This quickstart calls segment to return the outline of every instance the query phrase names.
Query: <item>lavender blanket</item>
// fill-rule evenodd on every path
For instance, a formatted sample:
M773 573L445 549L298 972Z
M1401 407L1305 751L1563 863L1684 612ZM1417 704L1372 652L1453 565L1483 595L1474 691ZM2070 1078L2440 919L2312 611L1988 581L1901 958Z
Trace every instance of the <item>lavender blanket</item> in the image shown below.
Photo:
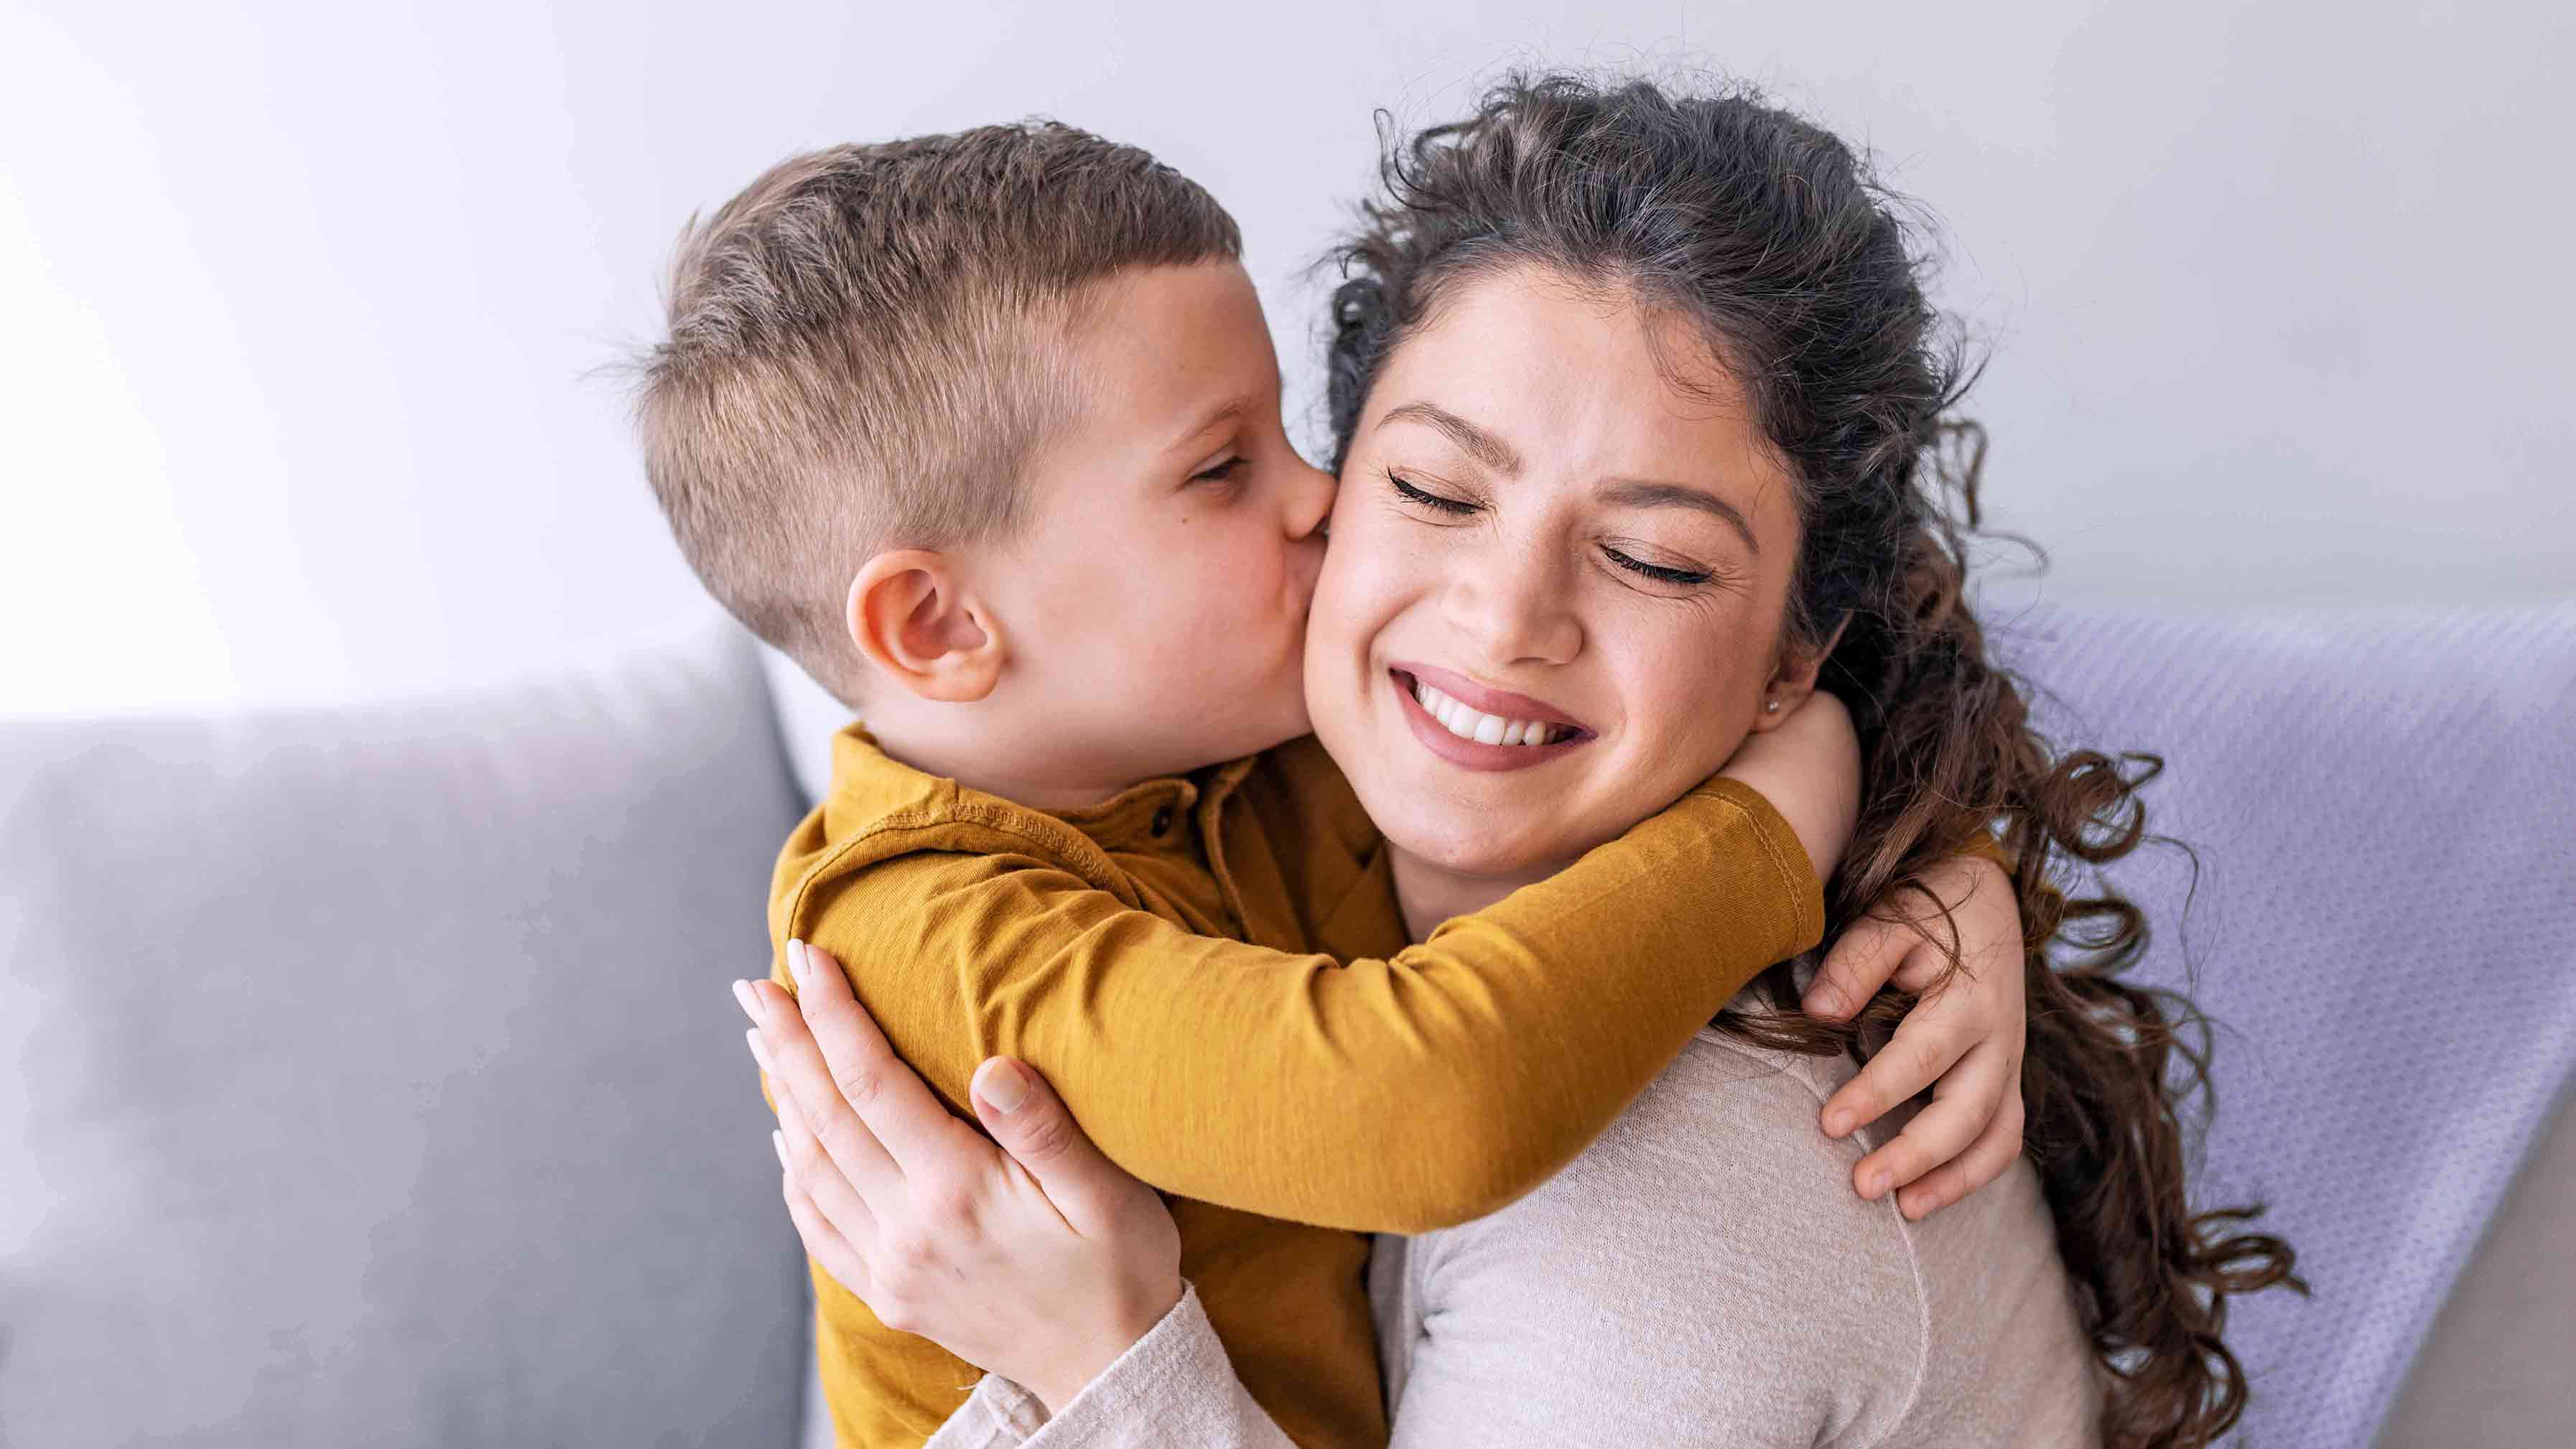
M2043 726L2060 742L2162 753L2169 769L2148 791L2151 828L2187 840L2202 856L2196 892L2177 852L2142 851L2114 871L2159 930L2138 978L2191 989L2220 1026L2214 1047L2218 1110L2207 1138L2202 1203L2268 1202L2267 1226L2293 1240L2314 1301L2272 1292L2247 1301L2230 1330L2256 1385L2238 1441L2271 1449L2346 1449L2371 1443L2427 1330L2501 1195L2576 1074L2576 604L2509 611L2193 617L2040 607L2013 618L1993 609L1999 652L2044 693Z

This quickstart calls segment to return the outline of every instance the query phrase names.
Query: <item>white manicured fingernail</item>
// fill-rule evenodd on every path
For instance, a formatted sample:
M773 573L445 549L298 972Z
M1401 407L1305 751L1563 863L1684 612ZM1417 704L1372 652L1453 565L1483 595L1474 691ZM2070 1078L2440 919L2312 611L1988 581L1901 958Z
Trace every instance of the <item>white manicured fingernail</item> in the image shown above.
M782 1169L792 1172L787 1150L781 1131L774 1129L770 1135L774 1148Z
M801 985L807 981L811 971L811 966L802 940L789 940L786 949L791 976Z
M742 1008L755 1023L765 1021L765 1013L759 997L749 981L736 979L732 984L733 992Z
M982 1071L977 1091L997 1112L1007 1115L1016 1111L1028 1097L1029 1085L1026 1078L1012 1063L996 1059Z

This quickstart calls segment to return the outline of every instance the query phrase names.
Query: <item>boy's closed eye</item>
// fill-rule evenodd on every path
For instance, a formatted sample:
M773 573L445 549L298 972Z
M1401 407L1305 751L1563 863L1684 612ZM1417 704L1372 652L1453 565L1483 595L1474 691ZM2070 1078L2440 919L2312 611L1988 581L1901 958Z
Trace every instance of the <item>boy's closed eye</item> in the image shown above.
M1231 485L1239 482L1249 461L1244 455L1238 453L1226 456L1223 460L1203 468L1192 474L1188 481L1192 484L1210 483Z

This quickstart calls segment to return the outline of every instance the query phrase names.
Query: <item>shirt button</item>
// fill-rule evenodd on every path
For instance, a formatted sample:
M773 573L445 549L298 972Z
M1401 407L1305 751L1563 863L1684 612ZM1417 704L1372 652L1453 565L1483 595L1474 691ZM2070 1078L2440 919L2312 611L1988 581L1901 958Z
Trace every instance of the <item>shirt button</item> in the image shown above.
M1174 812L1169 806L1158 808L1151 821L1151 831L1157 838L1167 833L1173 824Z

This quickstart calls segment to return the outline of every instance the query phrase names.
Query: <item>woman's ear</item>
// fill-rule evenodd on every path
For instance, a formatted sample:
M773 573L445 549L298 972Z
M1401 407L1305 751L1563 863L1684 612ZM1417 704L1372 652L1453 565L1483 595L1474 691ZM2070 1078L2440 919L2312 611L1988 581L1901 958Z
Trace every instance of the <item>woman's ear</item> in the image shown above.
M991 693L1008 653L1001 633L988 611L966 591L952 559L934 550L900 550L872 556L853 579L845 603L845 622L854 645L879 671L921 699L950 703L979 701Z
M1837 644L1849 621L1850 614L1846 614L1822 644L1811 651L1795 652L1784 646L1781 660L1765 688L1751 729L1758 733L1774 728L1796 712L1814 691L1822 665Z

